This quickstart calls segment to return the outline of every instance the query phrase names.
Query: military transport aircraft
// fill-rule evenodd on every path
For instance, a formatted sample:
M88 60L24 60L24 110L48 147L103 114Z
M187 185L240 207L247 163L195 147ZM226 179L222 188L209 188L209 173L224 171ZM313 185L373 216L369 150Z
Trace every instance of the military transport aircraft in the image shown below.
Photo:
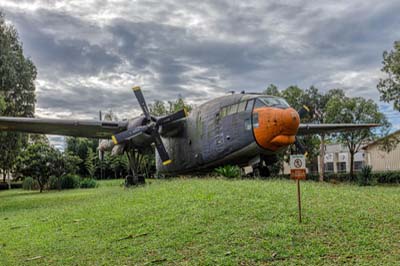
M111 139L100 141L99 150L102 157L105 150L111 150L113 154L127 153L132 174L132 179L134 184L145 179L139 174L139 165L143 155L155 146L157 171L161 174L180 174L207 171L226 164L236 164L240 166L257 166L274 162L277 153L293 143L301 149L301 145L297 139L296 135L303 135L364 129L379 126L375 124L301 124L299 119L307 113L305 106L298 113L282 98L259 94L231 94L214 99L194 108L189 114L184 110L162 117L151 116L140 87L134 87L133 91L143 111L143 115L124 121L102 121L46 119L32 118L0 117L0 130L94 138L101 139Z

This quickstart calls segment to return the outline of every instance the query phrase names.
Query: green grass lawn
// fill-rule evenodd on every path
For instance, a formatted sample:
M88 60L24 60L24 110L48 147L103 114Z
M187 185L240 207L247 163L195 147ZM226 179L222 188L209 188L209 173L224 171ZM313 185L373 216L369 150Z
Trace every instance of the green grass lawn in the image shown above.
M100 188L95 189L46 192L42 193L17 190L0 192L0 265L336 265L340 264L361 265L400 265L400 187L360 187L352 185L339 185L302 182L303 224L297 224L296 182L276 180L269 181L255 180L178 179L169 181L149 181L147 185L132 189L125 189L120 186L122 181L101 182Z

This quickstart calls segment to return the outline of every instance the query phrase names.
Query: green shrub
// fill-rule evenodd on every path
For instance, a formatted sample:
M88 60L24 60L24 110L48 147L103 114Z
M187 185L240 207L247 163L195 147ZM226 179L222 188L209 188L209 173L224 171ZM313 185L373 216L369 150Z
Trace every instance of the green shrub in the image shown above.
M31 177L26 177L23 182L22 187L25 190L35 190L39 189L39 184L36 180Z
M362 168L360 173L357 174L358 179L357 181L360 186L367 186L372 185L376 183L377 182L373 180L375 179L372 173L372 167L368 165L367 165Z
M215 169L215 172L219 175L229 178L236 178L240 177L240 171L241 171L239 167L238 166L226 165L224 166L222 166Z
M80 188L85 188L83 189L90 188L95 188L97 187L97 183L95 179L91 178L85 178L80 181Z
M49 179L48 184L48 188L51 189L59 189L63 188L61 186L61 179L62 179L61 177L51 176Z
M387 171L383 172L374 172L373 175L375 179L376 179L378 183L397 184L399 184L400 182L400 171Z
M61 188L64 189L70 189L79 188L80 182L80 177L77 175L73 175L69 174L61 177Z

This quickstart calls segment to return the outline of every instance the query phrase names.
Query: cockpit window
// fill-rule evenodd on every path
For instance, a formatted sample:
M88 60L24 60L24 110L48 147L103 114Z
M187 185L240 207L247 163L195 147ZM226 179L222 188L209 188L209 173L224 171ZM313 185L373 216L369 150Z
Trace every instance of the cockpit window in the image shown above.
M261 97L257 98L256 106L254 108L262 107L262 106L282 108L286 108L290 107L288 103L282 98L274 97Z

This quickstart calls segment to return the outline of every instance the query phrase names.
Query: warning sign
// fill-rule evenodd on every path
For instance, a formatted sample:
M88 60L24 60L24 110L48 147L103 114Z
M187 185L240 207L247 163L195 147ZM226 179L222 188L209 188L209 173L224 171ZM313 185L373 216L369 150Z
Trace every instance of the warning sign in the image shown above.
M306 177L306 163L305 156L303 155L291 155L290 160L291 175L291 179L305 179Z
M290 156L290 160L291 176L290 174L291 179L295 179L297 184L297 198L298 202L299 218L299 222L300 224L302 220L301 209L301 199L300 184L300 180L302 180L306 179L306 163L305 156L303 155L292 155Z
M290 158L290 168L293 169L306 169L305 156L303 155L291 155Z

